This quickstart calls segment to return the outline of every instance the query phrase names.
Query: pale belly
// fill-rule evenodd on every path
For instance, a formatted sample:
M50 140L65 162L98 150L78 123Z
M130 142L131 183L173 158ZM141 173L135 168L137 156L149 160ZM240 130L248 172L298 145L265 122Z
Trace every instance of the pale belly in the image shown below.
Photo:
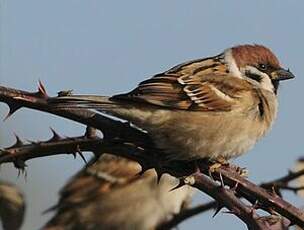
M181 115L176 113L176 116L170 114L169 119L164 120L164 115L163 113L160 120L151 126L151 121L148 130L154 140L156 145L165 152L171 160L187 160L204 158L215 159L221 157L228 159L236 157L246 152L253 147L256 142L264 135L268 128L254 115L250 116L230 114L226 115L228 113L211 116L202 115L201 113L189 111ZM153 120L158 121L154 117Z

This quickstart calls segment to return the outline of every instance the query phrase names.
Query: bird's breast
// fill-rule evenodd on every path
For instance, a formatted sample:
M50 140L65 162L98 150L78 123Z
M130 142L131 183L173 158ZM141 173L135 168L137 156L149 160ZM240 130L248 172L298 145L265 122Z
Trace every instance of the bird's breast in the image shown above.
M223 112L224 113L204 114L199 112L179 111L168 111L167 114L168 119L164 122L150 128L149 131L157 146L165 151L169 155L170 159L179 160L187 160L201 158L206 158L215 159L219 157L223 157L227 159L238 156L246 152L253 147L257 140L261 138L269 128L271 124L266 124L264 120L259 118L256 112L249 114L239 114Z

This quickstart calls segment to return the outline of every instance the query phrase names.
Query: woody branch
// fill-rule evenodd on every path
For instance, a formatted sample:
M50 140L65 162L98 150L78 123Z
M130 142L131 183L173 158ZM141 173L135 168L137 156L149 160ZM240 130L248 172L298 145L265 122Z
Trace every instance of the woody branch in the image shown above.
M3 150L2 154L0 157L0 162L15 162L15 165L20 166L20 162L39 156L34 151L35 148L46 148L41 156L52 155L60 153L71 153L80 152L84 150L101 153L105 151L137 161L142 165L143 170L154 167L160 174L166 172L179 177L184 176L184 180L181 180L181 185L186 183L197 188L211 196L217 201L219 209L222 207L228 208L229 212L235 215L245 222L249 229L285 229L291 223L304 227L304 213L300 210L284 200L275 193L272 193L254 184L240 176L235 167L227 166L221 168L215 171L212 175L215 180L209 177L208 165L205 161L199 164L200 172L189 174L193 170L192 165L176 164L164 165L161 159L161 155L153 146L153 144L148 135L124 123L108 118L89 110L83 109L74 110L66 109L55 110L47 102L48 96L43 85L39 83L39 92L33 93L4 87L0 87L0 101L5 102L9 107L9 116L22 107L26 107L50 113L76 121L86 125L94 127L102 131L104 136L103 139L90 138L86 135L87 142L81 142L81 137L72 141L75 145L70 145L66 144L64 148L49 148L53 142L62 144L63 140L71 143L71 140L52 139L46 143L35 144L35 147L31 146L26 146L29 150L22 153L15 148L25 147L19 144ZM263 209L272 215L265 217L261 217L256 213L256 209ZM281 217L274 221L273 213L281 214ZM243 197L252 204L250 206L238 197Z

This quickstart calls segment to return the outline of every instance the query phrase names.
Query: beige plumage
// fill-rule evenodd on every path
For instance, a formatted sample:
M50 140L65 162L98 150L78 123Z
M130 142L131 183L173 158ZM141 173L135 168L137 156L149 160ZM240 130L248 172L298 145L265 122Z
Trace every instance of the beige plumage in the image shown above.
M295 77L289 70L285 70L281 67L277 58L268 48L260 45L244 45L231 48L216 56L192 61L178 65L167 71L142 82L131 92L110 97L94 96L73 96L52 98L49 103L56 103L56 107L73 108L86 107L110 114L129 121L148 132L158 147L163 150L170 160L190 160L204 158L215 160L219 158L227 159L241 155L247 151L268 131L276 117L277 111L277 93L279 81Z
M4 182L0 181L0 217L2 224L3 229L6 230L17 230L21 228L23 222L25 211L25 200L23 194L14 185Z
M185 204L189 202L194 190L188 185L173 191L169 191L179 183L178 179L166 174L163 175L158 185L156 174L154 170L149 170L145 172L143 176L137 176L141 169L138 163L120 157L104 154L98 160L95 164L87 166L79 173L62 189L60 200L55 208L56 214L43 229L46 230L74 230L78 229L85 230L109 229L114 230L153 230L162 223L171 219L175 213L179 213Z

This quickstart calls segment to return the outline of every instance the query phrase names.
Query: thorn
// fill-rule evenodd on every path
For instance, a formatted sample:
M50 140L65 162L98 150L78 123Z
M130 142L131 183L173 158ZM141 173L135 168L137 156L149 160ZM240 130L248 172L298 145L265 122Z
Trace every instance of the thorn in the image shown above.
M46 90L41 80L39 80L38 85L38 90L37 95L44 97L48 97Z
M16 159L13 163L15 167L16 168L22 170L26 170L24 169L28 166L25 164L25 161L20 159Z
M21 174L24 175L25 181L27 181L27 171L25 169L19 168L18 169L18 173L17 177L19 178Z
M218 204L214 214L213 213L212 218L213 218L225 207L223 206L219 204Z
M185 185L187 184L185 183L184 179L179 179L179 181L178 185L169 190L169 192L171 192L184 186Z
M77 147L76 153L77 152L85 163L86 165L88 163L85 158L80 149L79 144Z
M230 189L232 192L236 192L237 188L239 184L239 182L236 182L234 186Z
M16 139L15 144L10 147L10 148L14 148L23 146L24 145L23 140L22 142L18 135L14 133Z
M272 194L276 197L278 197L279 196L277 192L278 191L275 185L274 184L271 188Z
M25 170L22 170L22 172L24 176L25 181L27 182L27 170L23 169Z
M23 106L16 104L12 103L8 103L9 108L9 112L8 113L3 120L4 122L10 117L19 109Z
M255 213L255 209L258 209L260 207L259 200L256 200L254 204L253 204L251 208L251 213L253 217Z
M72 152L72 154L74 158L75 160L76 158L76 153L74 152Z
M221 170L219 173L220 183L222 188L225 188L225 186L222 175Z
M62 138L54 129L50 127L51 133L52 131L52 135L51 139L48 140L48 142L54 141L58 141L62 139Z
M85 163L86 165L88 163L81 151L79 151L77 152Z

